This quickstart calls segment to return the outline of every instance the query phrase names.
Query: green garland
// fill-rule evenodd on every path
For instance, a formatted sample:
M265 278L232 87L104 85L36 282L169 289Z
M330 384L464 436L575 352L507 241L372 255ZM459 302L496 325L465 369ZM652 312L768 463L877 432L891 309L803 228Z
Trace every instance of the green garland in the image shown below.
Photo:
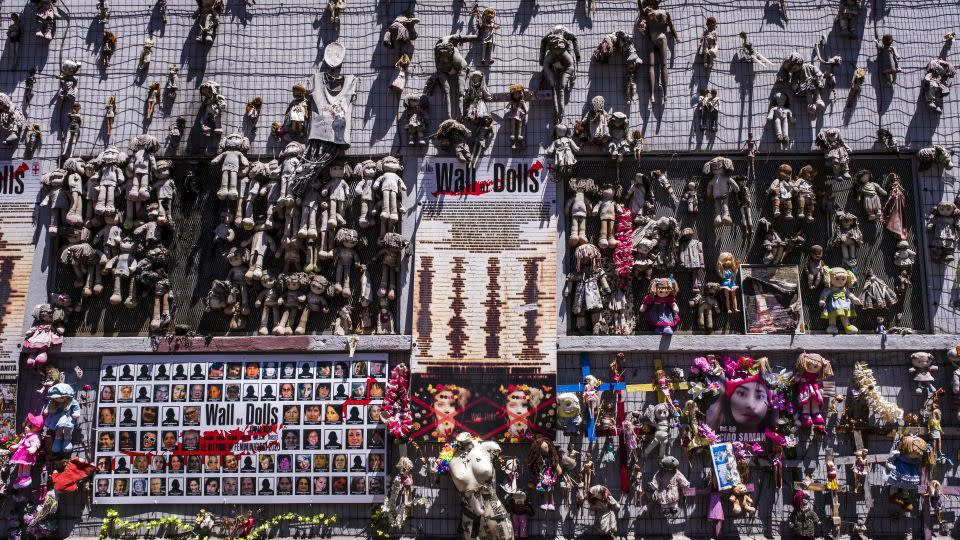
M99 534L99 540L120 536L125 536L135 532L165 526L173 526L177 534L194 529L193 519L188 521L176 516L172 516L149 521L131 522L121 519L117 510L111 508L107 510L106 517L102 523ZM260 524L241 540L256 540L264 537L275 527L284 522L291 522L295 524L320 525L326 527L337 522L337 515L318 514L311 516L303 516L289 512L274 517Z
M193 528L193 525L187 523L181 518L176 516L172 516L149 521L137 522L131 522L121 519L117 511L111 508L107 510L106 517L103 521L99 533L99 539L104 540L112 536L110 531L114 531L121 535L127 535L134 532L145 529L149 530L155 527L168 526L173 526L177 532L184 532Z

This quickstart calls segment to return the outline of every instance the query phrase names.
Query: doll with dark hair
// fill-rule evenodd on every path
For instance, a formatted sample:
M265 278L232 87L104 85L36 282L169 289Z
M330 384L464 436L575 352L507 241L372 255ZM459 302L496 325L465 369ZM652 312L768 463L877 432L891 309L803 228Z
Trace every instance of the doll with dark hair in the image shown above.
M530 447L528 461L531 477L531 484L533 478L537 478L535 489L542 494L543 502L540 507L543 510L555 510L553 490L558 478L562 472L559 454L552 440L542 435L537 435Z

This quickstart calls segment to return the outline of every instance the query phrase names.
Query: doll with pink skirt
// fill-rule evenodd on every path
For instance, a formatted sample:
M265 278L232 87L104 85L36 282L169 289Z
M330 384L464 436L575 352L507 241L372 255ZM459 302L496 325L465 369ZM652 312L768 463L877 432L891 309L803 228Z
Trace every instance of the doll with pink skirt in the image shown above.
M16 479L13 485L14 489L24 489L30 486L32 482L31 471L37 460L37 454L41 445L40 435L43 425L43 416L29 413L24 423L24 433L19 441L11 446L10 450L14 452L9 463L18 465L18 471Z
M819 432L825 433L825 421L820 411L824 403L823 388L823 381L833 375L831 363L819 354L803 352L799 355L796 365L796 372L798 381L797 388L797 395L801 422L804 427L812 427Z
M36 306L33 312L34 323L26 335L22 344L23 350L30 353L26 364L31 367L41 368L47 361L47 350L63 342L63 338L54 327L54 308L49 304L45 303Z

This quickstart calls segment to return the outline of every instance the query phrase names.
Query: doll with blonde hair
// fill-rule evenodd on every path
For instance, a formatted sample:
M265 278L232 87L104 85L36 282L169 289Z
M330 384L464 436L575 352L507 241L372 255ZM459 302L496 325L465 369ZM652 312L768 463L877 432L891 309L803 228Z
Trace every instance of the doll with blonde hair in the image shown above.
M679 307L675 299L679 289L677 282L671 277L665 278L655 278L650 281L649 293L644 298L639 311L644 314L648 322L655 327L655 333L668 335L673 334L673 327L679 323Z
M833 267L826 270L828 285L821 294L818 306L822 308L820 318L828 320L827 333L835 334L839 332L837 325L838 319L847 335L858 333L859 329L850 322L850 318L857 316L853 305L863 305L863 302L850 290L856 281L853 273L841 267Z
M740 312L737 294L739 287L737 281L737 277L742 261L735 258L733 254L729 252L722 252L718 257L716 268L717 273L721 279L720 285L723 292L728 313Z
M830 361L818 354L803 352L798 356L796 364L797 392L801 423L805 427L813 426L818 431L825 433L825 421L820 412L824 402L822 381L833 376L832 366Z

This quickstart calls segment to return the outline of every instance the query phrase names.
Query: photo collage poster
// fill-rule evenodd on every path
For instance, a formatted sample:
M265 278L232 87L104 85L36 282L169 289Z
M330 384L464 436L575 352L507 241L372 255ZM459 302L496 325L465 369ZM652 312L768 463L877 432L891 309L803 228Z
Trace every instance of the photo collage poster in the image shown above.
M277 503L346 502L365 503L382 501L385 493L386 429L380 418L388 371L387 354L366 354L350 358L345 355L229 355L123 356L105 357L101 365L96 424L96 475L94 479L94 504L142 504L146 502L196 503Z

